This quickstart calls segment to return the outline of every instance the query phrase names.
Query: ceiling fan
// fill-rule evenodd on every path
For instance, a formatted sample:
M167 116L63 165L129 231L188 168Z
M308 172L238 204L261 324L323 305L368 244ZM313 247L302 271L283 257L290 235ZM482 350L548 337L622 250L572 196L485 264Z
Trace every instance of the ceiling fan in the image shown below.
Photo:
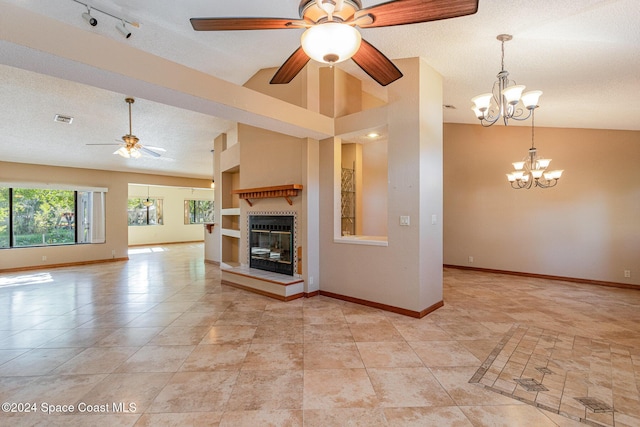
M129 106L129 133L123 136L122 137L123 143L95 144L85 144L88 145L120 145L120 148L113 153L126 158L137 158L141 157L143 153L156 157L162 156L156 151L166 151L165 149L158 147L144 146L139 142L139 138L132 134L131 105L136 101L132 98L128 97L124 100Z
M453 18L477 13L479 0L400 0L390 1L363 9L360 0L301 0L299 7L300 19L255 17L201 18L190 18L193 29L199 31L261 30L270 29L306 29L301 38L301 46L283 63L269 83L274 84L285 84L290 82L304 67L310 59L331 65L352 58L356 64L381 85L385 86L402 77L400 70L381 52L362 38L356 27L369 28L411 24Z

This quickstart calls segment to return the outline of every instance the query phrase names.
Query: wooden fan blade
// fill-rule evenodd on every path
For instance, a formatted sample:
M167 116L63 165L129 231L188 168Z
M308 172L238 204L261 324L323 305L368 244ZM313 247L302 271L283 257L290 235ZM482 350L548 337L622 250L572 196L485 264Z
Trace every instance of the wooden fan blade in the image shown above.
M269 84L286 84L290 82L304 67L308 63L310 58L300 46L285 62L277 71L271 80Z
M361 28L381 27L425 22L446 19L475 14L478 9L478 4L479 0L395 0L360 10L355 13L354 20L367 14L373 16L373 23L363 22Z
M372 45L363 39L360 48L352 58L355 63L382 86L386 86L391 83L404 76L400 71L388 58Z
M295 28L308 27L309 24L301 20L282 18L255 18L231 17L229 18L191 18L190 21L194 30L199 31L222 31L245 30L287 29L288 28Z

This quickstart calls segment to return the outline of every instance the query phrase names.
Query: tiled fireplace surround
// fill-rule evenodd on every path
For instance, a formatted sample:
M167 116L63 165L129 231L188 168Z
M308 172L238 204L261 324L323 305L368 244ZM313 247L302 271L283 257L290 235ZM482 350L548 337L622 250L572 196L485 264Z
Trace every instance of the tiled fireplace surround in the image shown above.
M292 258L294 275L288 275L249 267L248 263L239 266L222 268L222 283L281 300L288 301L299 298L304 296L304 280L296 274L299 260L295 252L298 246L298 222L297 211L277 211L251 211L247 213L246 227L242 236L246 241L247 250L251 252L251 246L249 228L250 216L293 216L293 235ZM247 259L252 256L249 252Z

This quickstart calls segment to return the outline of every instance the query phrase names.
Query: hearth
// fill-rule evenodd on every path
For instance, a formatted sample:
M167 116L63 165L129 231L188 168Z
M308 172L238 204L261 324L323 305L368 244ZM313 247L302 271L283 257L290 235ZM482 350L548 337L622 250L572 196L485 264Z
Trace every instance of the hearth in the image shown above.
M249 215L249 235L250 267L282 274L293 276L294 269L293 260L294 234L295 230L294 217L286 215Z

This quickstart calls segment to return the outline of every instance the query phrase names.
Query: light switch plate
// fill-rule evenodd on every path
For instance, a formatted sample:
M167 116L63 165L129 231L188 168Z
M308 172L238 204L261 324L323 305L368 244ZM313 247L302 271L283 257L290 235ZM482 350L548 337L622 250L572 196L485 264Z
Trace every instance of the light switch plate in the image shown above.
M403 226L409 226L410 224L410 217L408 216L400 216L400 225Z

